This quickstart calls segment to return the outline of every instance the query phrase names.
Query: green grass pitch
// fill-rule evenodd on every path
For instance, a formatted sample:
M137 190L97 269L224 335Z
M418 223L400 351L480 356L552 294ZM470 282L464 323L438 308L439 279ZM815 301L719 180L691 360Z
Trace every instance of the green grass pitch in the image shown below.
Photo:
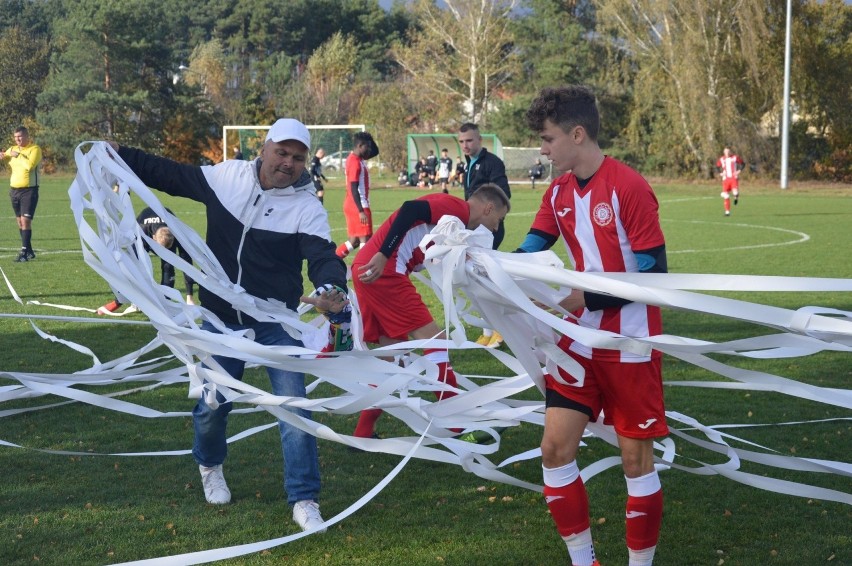
M233 444L225 467L234 502L221 508L205 504L192 456L123 457L85 455L95 453L179 450L192 446L192 427L190 418L141 419L79 403L62 404L47 410L10 414L15 409L62 402L50 396L0 403L0 440L26 448L0 447L0 564L108 564L262 541L297 532L282 492L281 454L275 429ZM566 564L567 554L539 494L484 480L455 467L413 460L399 476L361 511L322 534L222 563L237 565L393 565L400 564L491 565ZM652 183L657 191L671 272L802 276L851 278L852 189L837 187L794 187L787 190L745 182L732 216L725 218L717 184ZM852 564L852 506L765 492L718 476L703 477L671 469L661 475L666 501L656 565ZM68 204L69 176L46 177L34 226L35 262L13 263L20 239L8 204L0 219L0 266L25 303L16 303L4 285L0 289L0 313L63 316L65 311L25 304L31 300L96 308L110 299L109 287L82 260L79 240ZM725 423L755 424L826 420L807 424L732 429L727 431L785 455L850 462L852 412L773 393L667 387L667 406L709 425ZM322 511L326 519L342 511L379 482L400 460L393 456L351 452L342 446L321 440L320 455L323 477ZM26 317L0 320L0 372L68 373L89 367L90 358L38 337ZM624 479L616 467L592 479L588 485L596 551L603 565L624 564ZM33 320L44 331L91 348L104 361L140 347L153 336L150 327ZM722 361L849 392L852 368L848 353L824 353L803 358ZM665 332L718 342L769 332L734 320L676 311L664 311ZM744 293L733 289L721 295L789 308L818 304L852 312L850 293ZM513 250L526 234L545 187L514 186L504 250ZM190 411L185 385L156 388L128 396L126 400L166 411ZM372 197L375 224L422 190L394 187L395 179L378 179ZM745 471L851 492L849 477L773 471L751 464ZM541 430L526 424L508 430L496 460L537 446ZM341 179L332 179L325 194L335 241L345 238ZM464 351L453 362L461 373L493 375L502 370L487 357ZM163 196L164 203L202 234L205 230L203 212L197 203ZM684 362L666 358L664 372L667 381L719 379ZM232 416L229 435L271 421L264 412ZM615 453L607 444L594 440L580 453L580 467ZM539 484L540 460L515 464L509 473ZM679 443L679 454L705 462L722 463L724 456ZM348 434L354 427L355 417L320 415L334 429ZM378 423L386 437L406 432L387 416ZM246 379L265 387L265 374L250 371ZM0 388L18 383L3 374ZM80 455L55 455L46 450L73 451ZM434 313L439 304L427 293ZM140 314L125 318L147 320Z

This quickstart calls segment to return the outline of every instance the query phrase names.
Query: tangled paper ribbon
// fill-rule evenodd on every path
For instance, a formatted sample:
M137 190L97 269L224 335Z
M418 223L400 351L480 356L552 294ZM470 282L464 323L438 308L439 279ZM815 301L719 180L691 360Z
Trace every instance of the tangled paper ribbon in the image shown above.
M852 279L665 274L581 273L567 270L554 253L510 254L491 250L491 234L486 230L467 231L457 219L445 216L423 242L429 279L421 277L441 299L448 340L411 341L369 351L363 346L357 297L352 296L354 350L317 355L327 341L328 325L322 316L307 321L281 303L251 296L230 281L200 236L172 215L103 141L81 144L75 154L79 173L68 191L85 261L121 295L147 315L159 335L146 347L104 364L82 345L63 342L93 357L93 366L83 373L51 376L3 372L21 385L0 389L0 401L49 394L143 417L185 416L189 413L165 413L117 399L120 394L100 395L73 388L79 384L149 383L146 388L186 382L191 396L214 400L217 392L246 408L233 411L261 410L328 441L406 457L382 483L328 523L335 523L358 509L394 477L411 457L457 465L485 479L540 491L540 486L516 478L503 470L516 462L541 456L536 446L496 463L488 459L499 449L498 427L543 425L543 401L518 400L517 395L534 387L543 388L543 375L559 366L581 379L580 367L553 345L558 332L591 346L641 353L656 349L729 379L715 382L666 382L670 386L733 388L770 391L852 410L852 391L813 386L776 375L733 367L707 356L716 353L760 359L803 356L823 351L851 352L852 346L852 313L819 307L792 310L695 293L709 290L852 291ZM569 288L584 289L668 308L713 314L774 329L774 333L720 344L671 334L638 339L582 327L540 307L544 305L555 311ZM745 450L728 445L730 435L671 409L666 417L685 426L672 429L672 436L727 456L723 464L706 464L677 456L673 437L655 443L659 470L674 468L700 474L718 474L762 489L852 504L852 494L742 472L743 460L784 469L852 476L851 463L780 456L768 448ZM130 197L131 192L162 217L193 259L194 266L146 237L152 251L257 320L276 321L305 342L305 348L261 346L244 333L230 331L206 308L185 304L179 291L155 284L150 256L144 252ZM342 393L324 398L283 398L233 379L213 362L212 354L241 358L249 363L308 373L316 377L307 392L312 393L320 383L328 383ZM418 348L443 346L454 349L477 349L504 365L512 376L489 379L483 386L459 373L457 395L433 403L419 393L450 389L438 379L437 365L413 353ZM355 438L287 411L286 406L336 414L350 414L378 406L407 425L414 435L380 440ZM242 555L296 539L302 534L260 543L160 559L158 564L189 564ZM466 340L465 324L494 328L502 334L511 352L485 349ZM164 343L185 368L157 371L168 359L138 361L147 353ZM489 432L497 442L481 446L458 440L452 428ZM619 463L619 458L606 458L583 468L584 481ZM594 422L587 433L616 446L613 429ZM199 328L204 319L223 332L215 335ZM406 358L404 366L381 357ZM104 320L65 318L94 324ZM700 432L704 440L688 434L687 430ZM162 454L186 454L187 450L176 450ZM60 341L37 329L44 338Z

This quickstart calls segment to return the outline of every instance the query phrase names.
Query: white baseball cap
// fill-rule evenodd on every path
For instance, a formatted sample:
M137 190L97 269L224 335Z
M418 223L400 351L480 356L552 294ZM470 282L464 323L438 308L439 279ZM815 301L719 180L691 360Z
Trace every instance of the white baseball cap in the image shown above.
M283 118L276 121L269 130L266 137L266 141L279 142L289 140L293 140L301 142L306 148L310 149L311 145L311 140L309 131L306 126L296 119Z

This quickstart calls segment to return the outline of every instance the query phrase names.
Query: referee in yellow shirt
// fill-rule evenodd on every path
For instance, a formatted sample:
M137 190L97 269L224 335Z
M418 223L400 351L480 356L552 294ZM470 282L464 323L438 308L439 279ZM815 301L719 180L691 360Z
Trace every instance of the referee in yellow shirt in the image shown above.
M42 157L42 153L39 146L31 142L27 128L20 126L14 132L14 145L2 153L2 160L8 163L11 170L10 189L10 198L20 231L22 246L16 262L25 262L36 258L31 244L32 230L32 222L38 202L39 174L39 167Z

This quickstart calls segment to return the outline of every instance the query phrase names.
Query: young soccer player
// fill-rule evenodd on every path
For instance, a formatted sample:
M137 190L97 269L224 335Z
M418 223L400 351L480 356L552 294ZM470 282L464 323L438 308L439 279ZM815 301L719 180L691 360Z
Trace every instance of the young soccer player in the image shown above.
M716 166L723 183L723 187L721 195L723 199L725 216L730 216L731 212L731 197L733 194L733 205L738 204L739 190L738 179L740 172L744 167L745 163L739 156L734 154L729 147L724 147L723 154L717 161Z
M563 336L557 345L586 369L582 387L573 376L560 370L561 381L547 375L545 426L541 445L545 500L574 566L597 565L591 536L588 499L576 458L586 423L597 420L603 410L605 424L612 424L617 434L627 488L626 535L630 566L652 565L661 523L664 500L653 457L653 439L668 434L663 401L660 351L647 355L589 347ZM519 252L535 252L550 248L561 236L575 270L583 272L667 272L665 243L658 216L658 202L650 186L635 170L605 155L598 145L599 115L594 94L583 86L544 89L532 103L526 115L529 127L541 137L541 151L563 175L555 179L545 193L539 210ZM567 318L580 325L634 337L646 337L662 333L660 308L574 289L559 305L578 318Z
M425 258L418 245L444 215L456 216L471 230L483 225L494 233L509 210L509 199L496 184L484 184L465 201L453 195L441 193L431 194L406 202L381 225L376 234L358 253L352 265L353 283L362 313L365 341L383 346L409 339L445 338L444 333L437 325L409 277L411 272L421 269ZM449 361L447 350L442 348L424 350L424 355L438 365L440 380L452 386L456 386L456 378ZM367 438L374 435L375 424L382 411L378 409L363 410L353 436ZM448 393L438 398L452 396Z
M378 147L370 134L366 132L359 132L354 135L354 148L347 158L345 167L346 187L343 209L346 220L348 239L337 247L336 251L337 257L344 258L354 249L367 243L373 233L372 217L369 200L370 178L366 160L376 156L379 152Z

